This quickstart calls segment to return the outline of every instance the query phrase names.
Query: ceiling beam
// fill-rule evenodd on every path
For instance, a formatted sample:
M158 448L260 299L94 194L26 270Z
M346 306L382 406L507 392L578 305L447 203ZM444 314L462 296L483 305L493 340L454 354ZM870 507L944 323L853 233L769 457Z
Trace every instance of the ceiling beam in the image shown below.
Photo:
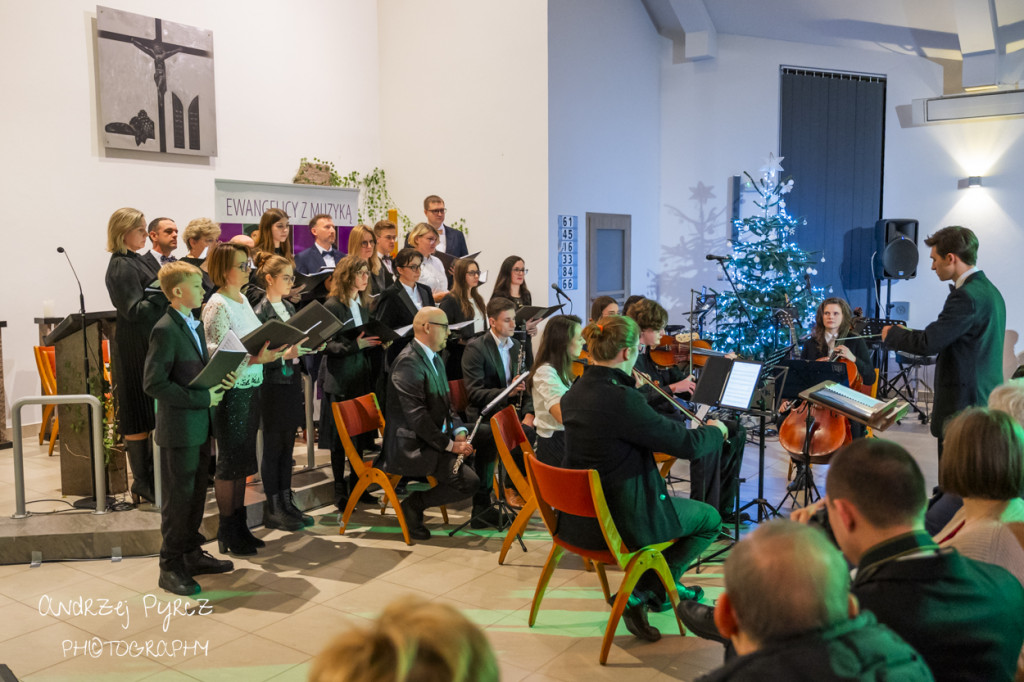
M999 70L999 54L997 50L995 11L992 0L953 0L957 31L963 60L962 83L964 89L990 87L998 86Z
M717 56L717 33L703 0L641 0L659 34L673 41L673 62L713 59Z

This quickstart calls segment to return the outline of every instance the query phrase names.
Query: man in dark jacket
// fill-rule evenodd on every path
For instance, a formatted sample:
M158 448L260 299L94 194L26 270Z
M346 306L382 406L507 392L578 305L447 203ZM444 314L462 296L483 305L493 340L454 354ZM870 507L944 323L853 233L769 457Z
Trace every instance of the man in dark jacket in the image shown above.
M934 678L921 656L889 628L879 624L871 613L858 614L857 602L849 593L850 580L843 557L822 533L801 524L777 520L759 528L735 546L724 565L725 591L716 604L715 619L720 631L729 638L739 656L703 678L702 682L797 679L821 681L836 680L879 680L928 681Z
M938 319L921 331L889 326L882 329L882 338L888 348L923 355L937 354L935 381L935 400L931 420L931 433L938 439L940 458L943 428L948 418L963 408L973 405L985 405L989 393L1003 381L1002 361L1006 320L1005 303L999 291L976 266L979 241L969 228L950 225L939 230L924 241L931 249L932 269L941 281L954 281Z
M445 344L448 333L447 319L443 311L434 307L423 307L416 314L413 321L414 338L395 359L390 374L390 386L387 393L382 455L385 472L410 476L435 476L438 485L425 492L413 492L401 504L411 537L417 540L428 540L431 534L423 522L423 512L427 507L444 505L470 496L479 488L479 478L468 461L456 467L457 457L471 457L474 448L467 441L467 430L453 411L444 365L438 354Z

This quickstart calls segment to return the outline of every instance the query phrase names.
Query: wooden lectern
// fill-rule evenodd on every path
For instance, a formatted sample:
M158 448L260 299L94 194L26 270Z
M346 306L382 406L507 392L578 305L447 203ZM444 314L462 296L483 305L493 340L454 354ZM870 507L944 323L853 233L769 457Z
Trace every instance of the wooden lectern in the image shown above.
M104 368L103 362L102 341L113 337L116 317L115 311L86 313L84 331L80 312L69 315L44 338L44 345L55 345L57 393L61 395L90 393L103 401L104 396L100 392ZM92 496L93 465L91 449L89 412L85 405L58 405L62 494L70 496ZM120 493L126 490L126 464L123 450L111 451L110 460L107 464L108 493ZM88 350L88 371L90 388L86 386L85 351L83 345L83 332ZM105 457L101 451L97 456Z

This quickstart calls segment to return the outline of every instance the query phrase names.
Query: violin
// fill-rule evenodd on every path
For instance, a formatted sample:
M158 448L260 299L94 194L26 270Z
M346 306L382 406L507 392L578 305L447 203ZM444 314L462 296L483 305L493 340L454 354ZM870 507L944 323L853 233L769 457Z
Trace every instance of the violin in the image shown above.
M654 380L648 375L634 368L632 372L633 377L642 381L648 385L657 393L666 400L681 413L689 419L704 427L705 422L685 408L679 403L675 396L665 390Z
M708 357L719 357L727 355L727 353L713 350L709 342L700 339L696 334L688 333L687 334L663 335L660 340L659 345L650 348L650 358L657 365L661 367L668 367L681 364L689 364L692 355L693 367L703 367Z

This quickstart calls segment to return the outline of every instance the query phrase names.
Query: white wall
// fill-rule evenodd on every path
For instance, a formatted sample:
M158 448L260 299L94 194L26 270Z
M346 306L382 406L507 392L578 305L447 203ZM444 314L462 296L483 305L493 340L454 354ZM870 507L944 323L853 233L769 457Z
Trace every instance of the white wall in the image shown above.
M910 326L922 326L936 318L948 291L928 270L930 260L922 238L944 224L964 224L977 232L981 243L979 262L1007 298L1007 329L1019 332L1024 326L1024 307L1012 298L1020 278L1018 262L1024 246L1020 216L1024 214L1024 196L1018 191L1024 172L1024 125L1023 119L902 128L896 111L915 98L941 95L942 75L939 66L919 58L874 51L827 47L722 35L716 60L672 65L668 48L663 53L661 249L667 261L663 276L673 279L674 300L665 292L661 300L678 313L687 309L689 286L723 285L703 254L724 250L728 224L726 179L748 169L755 177L768 152L778 152L780 64L882 74L888 77L885 136L884 217L917 217L921 226L919 278L893 285L893 299L911 301ZM957 191L957 179L974 174L987 175L984 190ZM702 205L691 190L701 182L715 194ZM796 177L794 193L800 193L801 179Z
M181 230L191 218L213 215L214 178L290 182L302 156L328 158L343 168L371 168L379 162L380 138L378 110L377 3L363 0L221 0L213 3L196 0L119 0L117 8L213 30L214 38L219 156L210 160L102 150L97 105L95 57L95 1L67 0L58 3L1 1L0 11L0 89L5 99L0 182L9 214L0 229L8 259L1 279L5 296L0 315L10 325L3 332L5 383L8 401L39 392L31 346L38 342L33 318L42 315L42 301L50 298L61 316L78 309L74 279L54 247L65 245L81 278L89 311L111 309L103 278L109 256L105 251L106 223L113 210L126 205L138 207L148 216L166 215L176 219ZM25 421L38 421L38 411L25 412Z
M586 266L585 213L590 212L632 215L631 292L653 295L651 274L660 268L651 239L656 234L659 214L660 62L662 47L668 43L658 35L641 3L616 0L549 0L549 126L550 210L548 221L551 243L549 282L557 282L557 214L578 215L581 228L579 290L570 293L576 314L586 321L589 311L586 289Z
M528 0L500 3L465 0L379 0L379 54L381 157L393 199L414 222L424 222L422 200L431 193L444 197L451 221L464 217L469 229L467 240L471 252L482 251L478 264L490 273L489 284L482 287L486 300L502 260L512 253L524 258L528 268L527 285L536 293L535 302L543 302L547 282L543 271L548 252L547 81L546 0Z

